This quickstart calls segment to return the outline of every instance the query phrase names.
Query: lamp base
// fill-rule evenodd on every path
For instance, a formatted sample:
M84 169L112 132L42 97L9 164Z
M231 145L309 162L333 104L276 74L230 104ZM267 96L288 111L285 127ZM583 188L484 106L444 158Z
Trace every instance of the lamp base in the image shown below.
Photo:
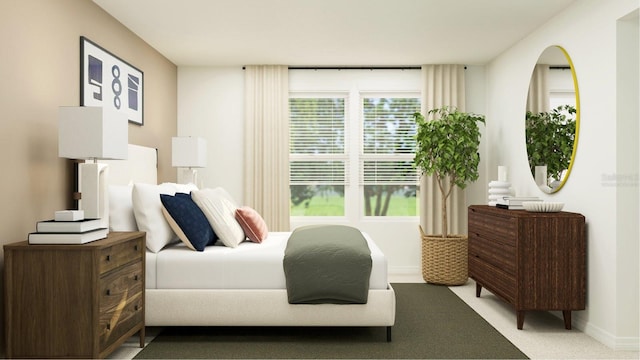
M193 168L179 168L178 173L178 181L181 183L186 184L190 184L188 183L195 184L200 189L201 185L198 181L198 177L197 170Z
M109 229L109 207L107 182L108 172L108 165L94 162L79 164L79 183L78 185L81 195L78 208L84 211L85 219L100 219L100 226Z

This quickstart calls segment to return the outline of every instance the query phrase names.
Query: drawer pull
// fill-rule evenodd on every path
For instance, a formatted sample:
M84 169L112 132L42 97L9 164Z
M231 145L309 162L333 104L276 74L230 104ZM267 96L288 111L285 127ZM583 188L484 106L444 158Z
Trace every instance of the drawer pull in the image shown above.
M107 262L111 261L111 256L110 255L106 255L106 260Z
M139 280L139 276L138 275L134 275L134 281L138 281Z
M137 253L138 249L138 245L136 245L138 244L134 245L134 249Z
M110 289L107 289L106 291L106 295L109 296L111 295Z
M112 324L108 323L107 322L106 329L110 331L111 329L111 325Z
M135 305L134 308L135 311L138 311L139 310L139 306L137 305Z

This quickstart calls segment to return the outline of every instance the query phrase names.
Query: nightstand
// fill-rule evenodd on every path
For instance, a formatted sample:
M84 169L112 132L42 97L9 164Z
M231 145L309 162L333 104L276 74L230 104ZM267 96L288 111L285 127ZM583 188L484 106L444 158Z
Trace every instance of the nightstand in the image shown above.
M111 232L107 238L80 245L31 245L26 241L4 245L5 281L5 320L6 352L7 358L57 358L64 357L87 358L104 358L130 337L139 332L140 347L144 347L145 327L145 232Z

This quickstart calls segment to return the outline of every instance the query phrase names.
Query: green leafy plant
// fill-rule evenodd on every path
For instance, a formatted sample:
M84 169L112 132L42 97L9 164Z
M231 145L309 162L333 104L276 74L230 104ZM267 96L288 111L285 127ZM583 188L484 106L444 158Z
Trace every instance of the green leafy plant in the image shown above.
M415 166L421 170L423 174L435 176L440 190L442 201L442 237L446 239L448 235L447 212L447 199L456 185L463 190L468 183L477 180L479 176L478 169L480 158L478 151L481 135L478 122L486 123L484 116L460 111L456 108L446 106L428 111L427 116L430 120L426 119L421 113L415 113L414 118L417 124L416 147L414 162Z
M562 105L548 112L542 112L535 114L527 110L525 127L526 135L526 146L531 173L535 175L535 166L546 165L549 178L548 181L561 180L562 172L568 168L570 163L573 150L576 131L576 124L575 120L576 108L570 105Z

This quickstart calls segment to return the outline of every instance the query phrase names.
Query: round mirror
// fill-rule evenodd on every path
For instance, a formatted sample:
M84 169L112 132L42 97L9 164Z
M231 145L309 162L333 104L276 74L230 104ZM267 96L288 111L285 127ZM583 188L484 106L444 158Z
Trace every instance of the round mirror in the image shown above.
M570 173L577 148L580 116L578 85L574 67L566 50L559 46L551 46L542 53L537 62L532 74L529 88L525 121L525 135L527 152L530 170L537 186L545 193L553 193L558 191L565 183Z

